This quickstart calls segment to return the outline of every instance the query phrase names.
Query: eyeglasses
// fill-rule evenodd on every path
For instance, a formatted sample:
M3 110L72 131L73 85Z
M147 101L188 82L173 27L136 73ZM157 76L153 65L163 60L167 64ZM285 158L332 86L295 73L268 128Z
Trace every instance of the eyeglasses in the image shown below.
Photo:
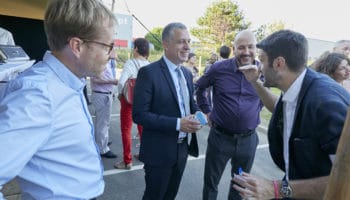
M102 42L91 40L87 40L85 39L81 41L88 43L93 43L101 45L107 48L108 48L107 51L107 55L109 55L112 51L114 48L114 43L108 44Z

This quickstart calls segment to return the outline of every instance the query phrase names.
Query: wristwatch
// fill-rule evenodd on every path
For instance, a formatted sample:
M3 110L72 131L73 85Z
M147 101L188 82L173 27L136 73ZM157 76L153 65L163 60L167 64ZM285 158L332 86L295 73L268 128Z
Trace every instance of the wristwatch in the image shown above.
M281 197L284 198L290 198L292 195L292 190L287 180L285 179L283 179L281 183L280 194Z

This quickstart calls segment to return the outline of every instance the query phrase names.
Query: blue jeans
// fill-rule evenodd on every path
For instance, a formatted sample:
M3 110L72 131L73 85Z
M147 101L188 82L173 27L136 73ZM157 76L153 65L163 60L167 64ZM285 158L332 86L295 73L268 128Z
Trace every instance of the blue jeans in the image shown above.
M203 200L215 200L217 197L218 189L218 185L224 170L229 159L231 159L231 177L234 173L238 174L238 168L241 167L244 172L250 172L254 159L256 150L259 140L255 130L248 134L235 134L231 135L222 132L213 127L212 127L209 134L206 155L205 164L204 177ZM228 199L231 200L240 200L241 198L236 190L234 190L232 186L233 184L231 181L230 185Z

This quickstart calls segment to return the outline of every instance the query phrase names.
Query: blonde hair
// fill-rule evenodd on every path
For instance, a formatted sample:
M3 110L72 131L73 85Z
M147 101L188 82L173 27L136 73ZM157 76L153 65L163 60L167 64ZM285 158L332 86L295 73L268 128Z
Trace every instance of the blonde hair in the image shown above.
M45 13L44 26L48 44L51 50L56 51L62 50L71 37L77 37L84 39L93 40L99 38L99 34L102 28L116 24L116 20L114 14L99 1L97 0L50 0Z

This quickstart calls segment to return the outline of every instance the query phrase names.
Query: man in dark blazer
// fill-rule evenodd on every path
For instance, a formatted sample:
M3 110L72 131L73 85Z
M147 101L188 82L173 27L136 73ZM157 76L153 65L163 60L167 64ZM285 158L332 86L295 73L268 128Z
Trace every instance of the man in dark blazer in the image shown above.
M334 161L337 147L347 113L350 102L350 95L343 87L327 76L318 73L306 67L308 51L307 39L302 34L289 30L283 30L274 33L258 43L257 47L261 49L259 57L261 64L261 69L256 66L246 66L241 69L252 83L264 104L273 114L269 124L268 137L271 157L277 166L286 173L282 180L269 180L256 177L246 173L234 177L235 184L234 188L240 192L244 199L280 199L322 199L327 185L327 181ZM277 99L266 87L278 87L282 92L281 97ZM260 70L263 74L265 79L263 83L258 80Z
M138 74L134 93L133 112L133 118L134 122L143 126L143 131L140 149L140 159L144 164L146 188L144 193L143 200L170 200L175 199L184 170L189 153L198 156L198 147L195 132L201 128L199 121L194 118L193 115L198 109L193 97L192 73L180 65L187 60L190 49L190 37L186 26L180 23L170 23L164 29L162 35L162 43L164 50L164 55L160 60L153 63L140 69ZM191 144L188 146L189 140ZM186 84L187 88L183 86Z

